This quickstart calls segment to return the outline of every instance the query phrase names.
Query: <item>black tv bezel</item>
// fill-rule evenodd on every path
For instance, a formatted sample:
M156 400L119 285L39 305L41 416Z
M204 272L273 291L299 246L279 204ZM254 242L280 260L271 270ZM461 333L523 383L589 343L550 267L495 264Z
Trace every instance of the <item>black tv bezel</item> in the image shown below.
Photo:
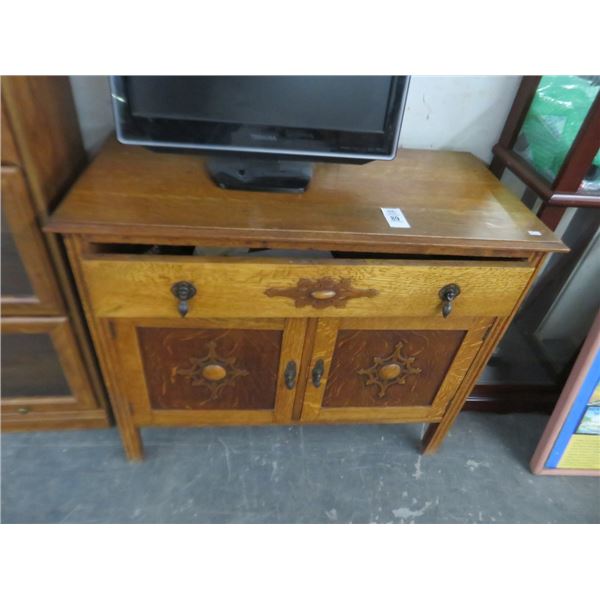
M226 153L269 157L281 159L363 162L371 160L392 160L396 155L399 135L410 80L409 76L392 76L391 90L388 99L383 133L372 133L319 129L306 129L290 127L259 126L240 123L219 123L195 120L143 118L132 114L128 102L127 81L129 76L112 76L110 80L117 139L124 144L149 146L154 149L191 151L222 155ZM242 142L235 145L229 144L224 140L233 130Z

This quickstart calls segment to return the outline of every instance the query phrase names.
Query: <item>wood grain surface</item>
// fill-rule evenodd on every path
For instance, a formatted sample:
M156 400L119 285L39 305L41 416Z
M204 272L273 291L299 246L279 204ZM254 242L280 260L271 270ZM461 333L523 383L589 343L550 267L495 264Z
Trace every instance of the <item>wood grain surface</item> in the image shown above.
M517 312L533 281L543 266L544 255L540 252L533 260L534 270L527 285L523 290L512 311L509 316L496 318L486 332L479 345L477 353L473 355L470 361L464 360L461 368L464 373L457 391L447 408L441 421L429 426L423 437L422 444L422 453L427 454L436 453L459 413L496 346Z
M440 331L340 330L337 336L330 372L322 406L326 408L359 406L370 407L413 406L430 406L465 335L466 331ZM405 377L398 377L387 380L381 370L383 365L403 365L399 357L411 360L411 368L419 372L408 372ZM379 367L374 363L378 358L383 362ZM394 357L397 345L402 345ZM373 371L365 372L376 367Z
M8 76L2 78L2 97L4 109L9 118L20 155L20 161L27 173L34 202L40 215L47 215L55 206L74 179L81 171L86 161L86 157L81 138L76 111L68 76Z
M140 426L210 425L288 423L299 418L305 422L430 422L426 445L429 452L439 445L529 284L543 254L567 248L471 154L449 152L401 151L396 160L365 165L318 165L308 193L297 195L221 190L211 182L197 156L152 153L144 149L125 147L109 142L52 217L46 230L67 234L68 247L129 458L141 459ZM220 246L333 250L355 253L331 259L275 258L211 258L167 252L165 256L137 254L135 246ZM189 281L197 288L185 318L180 317L170 288L178 281ZM453 282L462 288L448 319L442 318L439 289ZM380 207L401 207L411 228L389 229ZM349 297L343 306L331 301L344 280L355 290L377 290L363 297ZM311 302L297 301L301 280L326 281ZM284 373L289 361L296 362L298 377L292 390L286 387ZM311 372L322 360L324 373L318 386ZM410 365L403 383L396 381L402 365ZM373 378L387 381L365 385L373 366ZM216 391L218 382L229 383Z
M150 402L153 409L178 409L227 410L274 409L282 334L280 330L211 330L152 328L138 328L138 335ZM206 381L207 373L201 367L210 364L223 369L224 375L220 381ZM200 361L197 369L195 361Z
M452 316L493 316L509 314L531 274L532 268L519 262L481 261L324 260L305 261L280 259L177 257L142 257L117 255L109 258L86 258L81 262L95 315L125 318L154 317L172 318L178 316L177 302L170 289L176 281L190 281L198 291L189 304L189 317L265 317L379 316L384 315L441 317L440 289L450 283L457 283L462 290L453 307ZM377 289L377 295L349 298L345 305L316 307L309 304L298 307L293 297L268 296L265 291L275 288L295 288L302 279L317 280L321 278L349 279L353 287L359 289Z
M0 156L2 165L7 165L16 166L20 164L20 160L13 133L4 106L1 109L0 134L1 149Z
M311 369L319 359L323 361L324 371L319 388L312 384L309 371L301 417L304 422L391 422L440 421L481 348L484 339L495 319L487 318L463 318L434 320L429 318L395 317L319 319L312 346ZM388 354L392 352L403 335L414 332L431 339L437 337L447 342L448 357L442 352L435 358L414 365L421 369L420 375L407 377L409 386L431 370L429 365L433 366L432 385L423 379L419 385L425 385L424 390L432 390L433 398L427 403L419 405L409 402L385 405L374 391L372 399L363 388L352 386L349 380L356 377L363 384L365 379L355 372L372 364L372 356L359 358L360 363L349 368L348 361L336 357L336 348L339 338L344 341L346 331L355 332L358 338L362 337L372 343L376 336L383 336L388 342L382 350L395 343ZM335 386L350 387L350 394L345 401L331 395L329 407L323 404L333 375ZM447 365L438 380L437 368L448 359ZM391 386L388 391L393 392L396 386ZM357 343L349 337L350 344Z
M105 409L73 410L66 410L56 409L48 412L34 412L23 415L18 413L4 413L2 417L2 431L10 432L25 431L38 431L72 429L85 429L106 428L112 425Z
M566 251L565 246L471 154L456 152L401 150L394 161L377 161L362 166L352 165L318 164L308 191L300 195L224 190L216 186L205 171L202 160L198 156L154 153L144 148L123 146L113 140L107 144L52 217L47 230L55 232L113 236L117 242L158 240L165 236L180 243L227 246L288 247L350 250L415 251L432 254L515 255L525 256L534 251ZM407 229L389 228L380 207L397 207L403 211L410 225ZM532 230L541 234L532 236Z
M105 389L101 380L62 242L55 234L44 234L40 228L48 215L83 168L86 160L68 76L15 77L2 77L2 194L3 214L2 301L3 328L18 328L30 333L44 324L48 325L50 316L62 319L63 324L48 331L60 359L60 366L69 384L68 395L57 396L49 394L54 386L48 378L46 396L26 395L3 400L2 430L18 430L108 426L110 422ZM9 277L15 281L16 269L6 269L6 259L17 259L5 254L5 226L10 227L24 270L32 288L27 294L6 284ZM36 367L33 363L30 385L34 383ZM44 359L30 357L30 361L44 363Z

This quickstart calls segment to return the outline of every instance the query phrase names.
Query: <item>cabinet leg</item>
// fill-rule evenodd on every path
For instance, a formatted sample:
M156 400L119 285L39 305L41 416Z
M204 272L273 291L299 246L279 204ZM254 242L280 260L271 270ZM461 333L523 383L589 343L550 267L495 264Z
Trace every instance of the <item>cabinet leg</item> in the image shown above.
M426 430L421 442L421 454L434 454L442 443L451 424L450 423L444 427L444 421L437 423L431 423Z
M119 423L119 430L124 449L128 460L131 461L142 461L144 457L143 446L140 434L139 429L135 427L123 427Z

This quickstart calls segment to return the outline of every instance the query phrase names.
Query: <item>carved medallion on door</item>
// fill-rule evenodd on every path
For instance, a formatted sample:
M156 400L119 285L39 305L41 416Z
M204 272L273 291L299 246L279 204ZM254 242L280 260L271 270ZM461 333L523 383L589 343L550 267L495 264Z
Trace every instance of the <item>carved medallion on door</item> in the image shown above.
M207 343L208 353L202 357L191 357L188 359L189 367L178 367L173 371L172 380L178 376L182 376L193 386L206 386L210 392L209 401L217 400L224 387L233 385L236 378L246 376L249 374L247 370L239 368L235 365L237 359L235 356L223 357L219 356L216 349L216 342L213 340Z
M338 331L322 405L325 408L430 406L465 335L464 331L451 330L443 331L430 330L414 331L342 329Z
M401 340L396 345L393 352L385 357L374 357L372 366L368 368L363 368L358 370L356 374L364 376L364 385L376 385L378 388L378 398L384 398L390 386L397 384L406 384L408 375L417 375L421 373L422 369L413 365L418 356L418 354L408 356L402 353L402 349L407 343Z
M282 337L282 330L203 329L140 327L137 331L150 403L153 409L248 410L274 408Z

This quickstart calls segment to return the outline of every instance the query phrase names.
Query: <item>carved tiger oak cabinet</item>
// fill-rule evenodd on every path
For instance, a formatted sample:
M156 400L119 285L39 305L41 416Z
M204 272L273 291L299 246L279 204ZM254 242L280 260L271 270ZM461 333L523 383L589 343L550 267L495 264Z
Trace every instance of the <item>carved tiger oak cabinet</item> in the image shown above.
M111 139L76 184L46 226L47 231L63 233L128 458L143 458L139 427L314 423L429 422L423 441L424 452L436 451L548 253L566 251L565 246L470 153L401 150L396 160L359 166L318 164L309 190L302 195L222 190L211 182L199 157L154 153L145 149L125 147ZM410 227L390 227L380 208L400 208Z

